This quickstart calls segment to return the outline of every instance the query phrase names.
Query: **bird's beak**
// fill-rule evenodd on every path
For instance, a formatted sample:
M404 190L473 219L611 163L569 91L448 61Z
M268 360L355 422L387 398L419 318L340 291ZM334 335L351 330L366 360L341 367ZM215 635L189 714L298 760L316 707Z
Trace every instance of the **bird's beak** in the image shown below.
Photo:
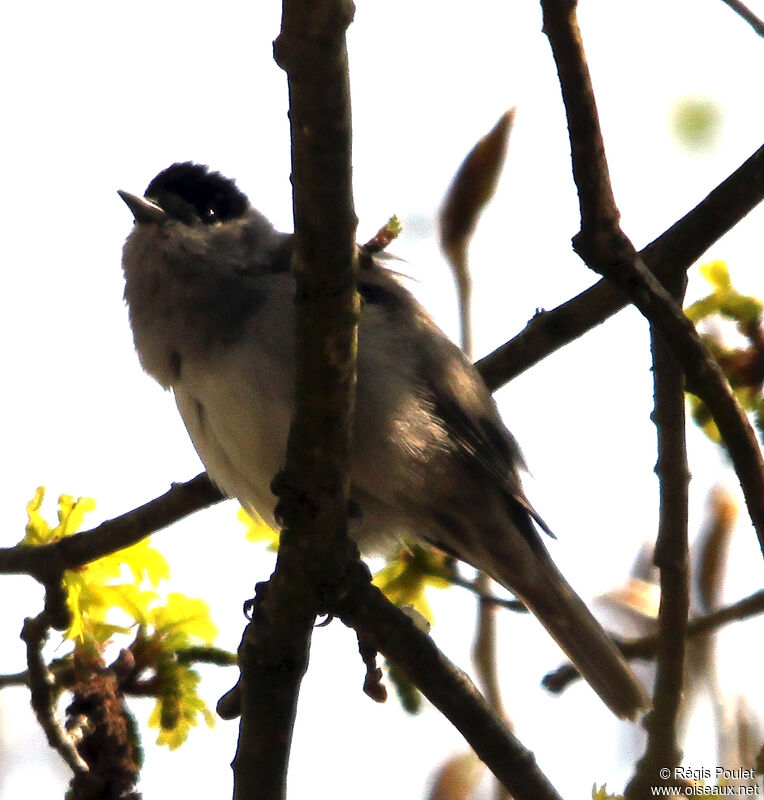
M138 196L122 190L118 190L119 195L130 209L136 222L163 222L169 217L164 210L157 204L143 197Z

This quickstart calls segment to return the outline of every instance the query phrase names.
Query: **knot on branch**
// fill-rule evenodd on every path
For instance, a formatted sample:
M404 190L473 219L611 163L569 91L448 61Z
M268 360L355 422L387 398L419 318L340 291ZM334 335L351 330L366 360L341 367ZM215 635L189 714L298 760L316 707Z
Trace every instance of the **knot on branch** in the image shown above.
M281 32L273 44L274 59L279 66L288 72L307 67L314 52L344 46L344 39L346 31L354 19L355 6L352 0L333 0L333 2L323 3L303 2L285 6Z

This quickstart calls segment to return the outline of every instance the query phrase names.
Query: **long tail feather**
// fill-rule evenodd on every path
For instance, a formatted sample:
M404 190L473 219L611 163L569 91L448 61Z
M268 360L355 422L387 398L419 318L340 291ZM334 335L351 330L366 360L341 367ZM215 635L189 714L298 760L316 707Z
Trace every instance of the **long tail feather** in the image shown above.
M502 584L513 586L515 592L535 615L607 706L620 718L632 719L649 706L649 700L641 684L615 645L581 599L568 584L550 559L540 555L540 569L533 572L532 580L522 580L523 586L519 587L516 573L502 576L500 569L492 576Z

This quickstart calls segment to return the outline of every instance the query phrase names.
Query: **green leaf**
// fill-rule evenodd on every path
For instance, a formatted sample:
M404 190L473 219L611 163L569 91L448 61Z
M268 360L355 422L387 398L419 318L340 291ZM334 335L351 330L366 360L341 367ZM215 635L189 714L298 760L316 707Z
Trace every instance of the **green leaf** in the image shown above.
M258 515L249 512L241 506L237 513L237 519L246 526L245 538L251 542L264 542L268 545L268 549L274 552L278 550L279 540L279 533L270 526Z
M450 571L445 565L445 556L432 548L413 545L409 547L401 548L394 559L374 575L373 582L386 596L391 602L398 606L412 606L418 611L432 624L433 618L432 611L426 596L427 587L440 588L448 588L451 584L448 577Z
M687 396L690 406L691 415L695 423L703 430L707 437L717 444L721 443L721 437L717 427L706 405L698 398L688 392Z
M740 294L735 291L732 291L720 297L718 305L718 312L727 318L744 325L754 323L759 320L764 310L764 304L757 298L752 297Z
M19 544L36 545L44 544L53 540L51 535L52 529L40 512L45 493L45 487L40 486L36 490L34 496L27 505L26 509L28 517L28 521L25 530L25 535Z
M712 294L684 308L685 315L694 323L697 323L711 315L719 312L721 297L716 294Z
M167 638L168 646L170 640L177 642L177 646L185 645L192 639L198 639L208 644L212 643L217 636L218 630L211 617L208 603L201 599L188 597L180 593L169 593L165 605L152 609L149 615L150 623Z
M46 489L41 486L36 489L34 496L27 506L28 521L21 544L40 545L54 542L77 531L82 524L85 514L95 509L95 501L91 498L82 497L75 499L70 495L60 495L58 502L58 523L54 528L42 516L41 509Z
M715 290L728 290L732 288L732 284L728 266L725 261L719 259L700 265L699 270L702 276L713 286Z
M214 726L215 718L199 695L198 688L200 677L196 671L169 660L157 668L157 677L161 688L156 704L149 717L149 727L158 728L157 744L167 746L171 750L175 750L186 741L192 727L197 727L201 719L210 727Z
M148 690L156 693L157 702L149 722L160 729L158 742L174 749L184 742L191 728L201 721L214 725L214 717L198 693L199 674L189 666L190 658L180 664L176 652L183 647L188 657L193 649L213 642L218 633L206 601L171 592L160 605L156 589L159 583L169 577L169 563L147 540L63 574L63 582L72 621L64 637L74 642L74 655L96 656L100 660L105 646L117 635L128 635L138 627L129 648L141 670L153 672L156 678L146 681ZM52 526L42 517L41 508L45 494L45 487L39 487L28 505L24 543L38 545L56 541L75 532L82 524L85 515L96 507L92 499L61 495L58 505L58 525ZM201 651L207 661L219 663L235 663L237 656L210 648ZM127 616L127 625L116 624L112 618L115 612Z
M416 714L421 711L423 698L419 690L395 665L388 661L386 663L389 679L392 683L395 689L402 707L406 711L410 714Z

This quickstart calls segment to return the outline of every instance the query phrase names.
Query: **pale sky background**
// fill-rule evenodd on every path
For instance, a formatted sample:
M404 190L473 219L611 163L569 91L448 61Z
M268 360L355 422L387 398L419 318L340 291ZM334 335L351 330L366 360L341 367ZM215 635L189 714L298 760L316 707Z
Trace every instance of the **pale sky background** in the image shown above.
M120 250L132 221L116 189L141 193L155 173L175 161L193 159L235 177L254 204L282 229L291 229L286 79L271 57L281 11L279 2L134 2L128 5L76 1L13 4L4 9L0 41L4 153L0 250L6 286L0 297L4 369L2 448L5 463L0 546L13 545L23 534L26 504L39 484L47 485L49 518L60 492L97 498L93 524L133 508L201 470L171 399L139 370L122 300ZM413 289L452 336L457 330L452 280L436 248L433 220L444 192L463 156L509 106L519 106L507 164L496 198L478 229L472 252L475 293L475 353L481 356L521 329L537 308L553 308L595 281L569 248L578 223L562 103L536 0L474 0L467 4L429 0L360 0L349 38L354 110L354 181L361 242L396 212L405 226L392 251L404 258ZM683 214L763 143L764 42L719 0L583 0L580 15L624 229L640 248ZM527 490L559 538L551 552L577 589L588 598L624 580L639 545L654 535L658 507L647 327L638 313L629 310L514 381L497 395L504 419L520 441L533 474ZM303 686L289 778L291 797L422 798L431 772L447 756L465 749L460 735L430 707L414 718L403 715L394 697L379 707L362 695L363 670L352 633L337 622L315 632L311 668ZM592 782L620 789L636 756L629 734L582 685L554 699L537 686L542 675L561 661L557 649L534 621L507 614L500 615L501 672L517 733L565 797L588 798ZM224 646L236 648L243 625L241 603L272 569L272 556L244 542L230 502L178 525L153 540L172 561L174 590L209 598ZM147 800L175 790L190 798L228 797L237 725L219 722L215 731L199 728L177 754L155 748L148 733L142 789ZM0 796L7 799L62 797L66 778L32 718L25 690L0 693ZM1 578L0 673L24 668L20 624L40 610L41 592L29 578ZM688 95L715 99L724 119L713 151L702 155L678 149L668 121L675 101ZM761 296L763 210L759 208L706 256L729 260L738 288ZM463 590L434 593L434 638L452 659L467 669L475 604ZM731 628L722 639L722 685L746 693L755 691L761 623ZM719 479L737 485L712 445L691 431L691 531L701 523L706 492ZM731 601L761 587L761 555L744 514L733 547L733 575L724 597ZM689 767L716 766L707 717L695 722L685 761ZM210 671L202 690L211 707L236 678L232 671ZM707 291L695 273L689 292L694 299ZM139 703L135 714L145 720L151 704ZM751 0L751 7L764 15L763 0ZM762 709L761 688L750 702Z

